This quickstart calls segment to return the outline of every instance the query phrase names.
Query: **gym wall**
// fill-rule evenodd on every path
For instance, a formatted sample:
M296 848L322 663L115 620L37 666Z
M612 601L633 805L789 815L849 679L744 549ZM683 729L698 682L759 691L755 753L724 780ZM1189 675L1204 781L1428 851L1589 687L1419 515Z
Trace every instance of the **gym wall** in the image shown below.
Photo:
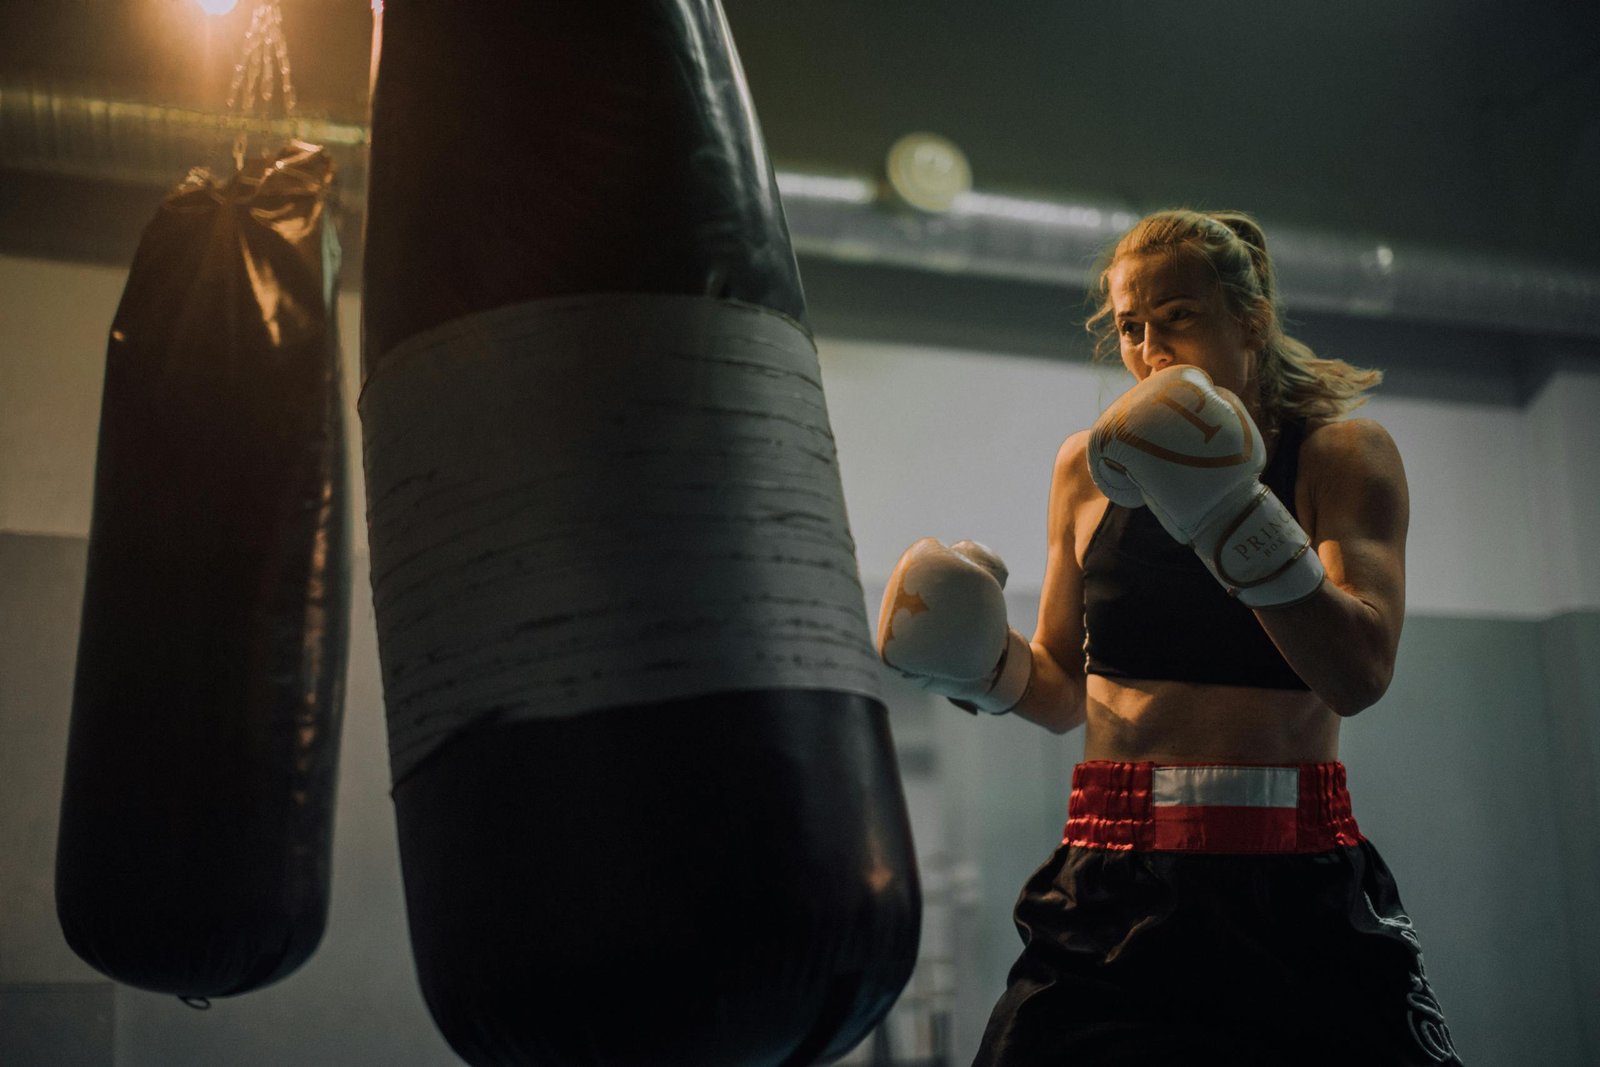
M1441 332L1378 322L1316 318L1297 332L1321 351L1386 367L1392 381L1366 411L1389 427L1404 455L1412 491L1409 604L1397 675L1387 697L1343 728L1356 817L1390 862L1423 940L1428 971L1467 1062L1577 1064L1600 1061L1600 807L1600 558L1581 549L1600 522L1600 354L1592 344ZM170 998L114 986L73 956L58 932L52 902L53 855L82 585L105 337L127 274L117 269L0 256L0 1063L129 1067L455 1064L426 1014L412 970L401 896L364 544L358 536L350 669L336 828L332 914L321 948L301 970L274 986L197 1012ZM960 349L860 332L818 308L824 376L870 615L897 554L919 535L984 540L1010 563L1013 623L1031 632L1043 567L1045 496L1056 446L1124 388L1118 372L1088 365L1081 340L1066 339L1054 359L990 350L968 335ZM921 693L891 685L892 712L928 894L922 964L889 1028L898 1053L910 1060L935 1029L947 1035L948 1063L967 1063L1018 945L1008 913L1021 882L1057 843L1081 733L1057 737L1014 719L974 719ZM358 348L359 297L347 294L340 306L351 404ZM356 515L362 514L358 436L351 435Z

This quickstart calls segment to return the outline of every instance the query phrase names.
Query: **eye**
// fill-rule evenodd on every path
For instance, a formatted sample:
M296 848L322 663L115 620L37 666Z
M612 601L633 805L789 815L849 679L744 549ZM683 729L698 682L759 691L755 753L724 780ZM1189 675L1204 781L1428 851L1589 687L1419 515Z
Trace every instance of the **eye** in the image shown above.
M1138 322L1134 320L1123 320L1119 325L1119 332L1123 337L1132 338L1142 333L1142 328Z
M1168 321L1174 322L1181 321L1193 317L1193 310L1186 308L1175 308L1168 314Z

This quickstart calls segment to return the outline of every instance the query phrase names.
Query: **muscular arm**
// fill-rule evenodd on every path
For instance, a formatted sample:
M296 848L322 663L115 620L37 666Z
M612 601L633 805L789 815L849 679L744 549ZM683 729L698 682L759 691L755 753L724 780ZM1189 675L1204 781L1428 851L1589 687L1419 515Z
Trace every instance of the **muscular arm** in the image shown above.
M1029 688L1013 713L1061 734L1085 722L1085 679L1083 671L1083 626L1082 577L1076 549L1076 522L1087 496L1096 492L1088 476L1086 463L1087 431L1071 436L1057 453L1048 508L1048 550L1038 621L1032 640L1033 674Z
M1294 605L1257 609L1257 618L1292 667L1337 714L1350 717L1376 702L1385 692L1392 677L1404 611L1404 550L1409 517L1408 491L1401 459L1390 436L1377 423L1362 419L1327 424L1309 436L1301 448L1297 509L1326 571L1326 580L1313 596Z

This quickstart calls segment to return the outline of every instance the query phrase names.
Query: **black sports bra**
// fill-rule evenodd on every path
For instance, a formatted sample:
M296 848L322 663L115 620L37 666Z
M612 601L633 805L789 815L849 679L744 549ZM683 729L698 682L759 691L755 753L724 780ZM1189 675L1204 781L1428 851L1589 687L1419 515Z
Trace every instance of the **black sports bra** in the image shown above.
M1282 657L1250 609L1227 594L1192 549L1170 537L1147 507L1125 508L1110 503L1085 552L1083 575L1086 672L1114 678L1175 680L1224 685L1301 690L1310 689ZM1299 448L1305 436L1305 420L1286 421L1275 455L1261 479L1293 512Z

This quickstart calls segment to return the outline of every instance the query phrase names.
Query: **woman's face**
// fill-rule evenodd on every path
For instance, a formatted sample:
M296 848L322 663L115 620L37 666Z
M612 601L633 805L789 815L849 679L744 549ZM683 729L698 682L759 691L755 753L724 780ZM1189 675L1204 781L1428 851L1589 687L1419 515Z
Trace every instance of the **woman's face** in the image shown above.
M1255 370L1261 343L1252 331L1228 311L1220 285L1206 265L1193 257L1158 253L1126 255L1118 259L1108 273L1109 290L1122 361L1137 380L1170 365L1191 365L1206 371L1217 385L1232 391L1253 410L1259 393Z

